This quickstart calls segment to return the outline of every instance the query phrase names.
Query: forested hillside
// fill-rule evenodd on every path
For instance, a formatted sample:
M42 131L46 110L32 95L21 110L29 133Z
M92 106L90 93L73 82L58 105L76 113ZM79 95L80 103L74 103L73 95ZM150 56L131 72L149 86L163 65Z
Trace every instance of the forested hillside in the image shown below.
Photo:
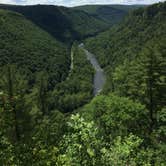
M90 15L95 17L106 22L110 25L113 25L119 23L130 11L136 9L140 7L143 7L143 5L112 5L84 5L86 6L82 6L74 7L74 9L81 10L86 12L90 14Z
M18 12L0 9L0 165L5 166L165 166L166 160L165 156L166 152L166 91L166 30L166 2L164 2L133 10L121 23L98 35L84 40L84 44L80 41L76 41L71 44L74 39L83 39L84 37L93 35L101 30L111 23L106 24L100 19L79 10L62 7L40 5L34 6L17 6L1 5L0 8L5 8L13 10ZM99 89L99 93L95 97L93 94L95 79L95 70L106 74L106 83L103 89ZM86 49L97 57L99 68L95 68L87 58ZM85 9L96 12L99 6ZM116 9L122 10L123 6L116 6ZM127 5L124 11L129 11Z
M161 72L163 71L165 63L164 64L165 55L164 57L165 43L165 35L166 37L165 29L166 25L165 21L166 13L165 11L166 7L166 3L159 3L146 8L141 8L131 13L120 25L113 28L93 38L86 39L86 44L89 49L96 54L99 61L102 65L104 67L108 70L109 76L111 72L112 73L110 77L113 78L113 73L116 77L118 73L114 73L115 71L120 72L120 68L128 75L124 69L125 67L128 68L133 62L133 66L136 62L140 68L141 62L145 64L141 65L146 65L145 62L150 64L150 58L154 61L155 65L159 65L160 68L158 70ZM112 88L108 85L113 91L115 87L113 85L115 81L111 80ZM133 74L138 74L134 69ZM115 83L115 86L118 86L118 83ZM163 75L165 73L160 73ZM153 56L150 54L154 54ZM153 57L149 57L150 55ZM119 82L120 84L120 79Z
M59 42L52 37L46 32L45 32L35 25L29 21L25 19L25 17L20 14L13 12L5 10L0 10L0 66L11 64L15 64L20 69L22 73L27 76L30 82L34 82L35 74L42 71L47 71L49 79L50 86L55 86L56 83L63 80L67 75L69 67L69 57L70 53L67 50L64 45Z
M124 59L131 58L129 59L134 59L139 53L143 47L146 47L146 43L151 41L158 40L157 42L161 42L160 39L164 39L165 35L165 4L161 4L163 3L157 5L151 6L147 8L142 8L138 9L131 13L129 15L120 25L113 28L105 32L100 34L97 36L93 38L89 38L86 42L89 49L97 55L100 62L103 66L115 66L117 63L124 62Z
M147 120L144 118L144 122L148 122L146 129L138 129L141 131L149 131L147 146L148 144L157 149L158 155L164 154L166 150L162 149L166 146L163 141L165 138L165 128L163 125L165 114L166 97L165 93L166 83L166 59L165 55L166 51L166 30L166 2L162 3L159 3L145 8L141 8L134 11L119 25L93 38L86 39L86 44L87 48L97 55L99 61L105 69L107 76L107 82L103 93L106 94L113 93L119 96L129 97L131 99L145 105L148 112L146 116ZM143 119L141 117L138 123L142 124L143 122L139 122ZM132 115L133 118L137 115ZM131 127L126 127L129 129Z
M35 83L32 88L28 83L28 80L17 67L9 65L4 66L0 71L0 122L1 131L0 132L0 164L5 165L35 165L63 165L63 156L61 156L60 144L62 143L64 133L68 131L66 122L69 118L71 112L89 102L92 98L93 90L92 85L94 72L92 67L86 57L83 50L81 50L75 43L72 48L73 58L74 56L73 64L73 68L71 68L70 73L66 79L55 86L54 90L50 90L48 84L48 74L46 71L38 74L36 78Z
M108 24L101 20L94 17L83 11L78 10L74 10L71 8L57 6L47 5L22 6L8 5L0 5L1 10L2 9L6 9L14 11L23 14L26 18L30 20L34 23L57 39L68 44L74 40L85 38L86 36L93 35L108 28Z
M84 52L81 48L79 48L77 44L79 43L74 43L71 51L73 58L73 66L70 70L70 72L66 80L56 85L55 89L53 92L53 106L62 112L72 112L76 109L86 104L92 99L93 95L93 80L94 70L89 61L88 61Z

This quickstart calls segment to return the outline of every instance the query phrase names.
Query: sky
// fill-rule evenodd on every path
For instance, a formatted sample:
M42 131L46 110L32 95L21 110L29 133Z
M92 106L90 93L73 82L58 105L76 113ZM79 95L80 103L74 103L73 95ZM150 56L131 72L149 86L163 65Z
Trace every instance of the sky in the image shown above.
M0 3L5 4L10 4L25 5L42 4L50 4L55 5L72 6L76 6L88 4L130 4L128 5L133 4L150 4L155 3L161 1L166 1L164 0L0 0Z

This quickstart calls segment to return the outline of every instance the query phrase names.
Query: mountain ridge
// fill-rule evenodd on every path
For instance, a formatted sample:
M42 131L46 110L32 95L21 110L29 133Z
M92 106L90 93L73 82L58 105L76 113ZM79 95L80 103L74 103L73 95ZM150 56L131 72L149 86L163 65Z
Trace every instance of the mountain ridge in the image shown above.
M105 22L104 22L95 18L87 13L83 11L76 11L70 8L65 7L61 6L47 5L34 5L28 6L8 5L0 5L1 10L2 9L6 9L14 11L22 14L28 19L41 28L49 33L57 39L63 42L71 42L71 41L80 39L86 37L84 36L92 35L109 27L108 26Z
M118 23L123 20L124 17L132 10L136 9L140 7L144 7L146 5L118 5L114 4L116 5L85 5L81 6L73 7L75 9L84 11L97 18L102 20L106 22L111 26Z
M5 9L13 11L20 13L29 20L47 32L60 41L67 43L73 42L75 40L81 40L87 37L96 35L98 33L104 31L110 27L111 26L118 23L127 15L129 10L130 10L134 7L130 6L117 6L113 7L108 5L109 6L104 6L102 5L98 7L96 13L87 12L87 11L84 6L82 7L69 7L50 5L32 5L26 6L12 5L8 5L0 4L0 9ZM91 8L95 8L95 4L94 6L91 6Z

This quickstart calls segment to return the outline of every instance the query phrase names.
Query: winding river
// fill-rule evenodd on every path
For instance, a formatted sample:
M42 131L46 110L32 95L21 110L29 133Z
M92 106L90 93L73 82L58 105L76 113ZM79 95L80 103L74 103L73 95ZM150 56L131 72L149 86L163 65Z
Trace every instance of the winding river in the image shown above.
M94 91L93 89L94 96L98 95L101 91L102 90L106 80L106 78L103 70L99 64L96 58L95 59L95 55L91 53L86 49L84 48L84 44L82 43L78 46L83 49L87 57L87 58L90 62L94 68L95 69L94 82Z

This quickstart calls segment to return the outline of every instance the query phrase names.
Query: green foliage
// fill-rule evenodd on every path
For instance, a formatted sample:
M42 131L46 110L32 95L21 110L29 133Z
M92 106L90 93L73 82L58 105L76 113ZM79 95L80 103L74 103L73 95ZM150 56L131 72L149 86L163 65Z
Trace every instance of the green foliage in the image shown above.
M59 157L61 163L58 164L63 165L77 165L84 165L88 166L92 165L96 165L98 164L97 157L99 148L101 145L101 140L97 138L98 133L97 128L96 129L93 122L87 122L81 117L80 117L78 113L77 115L73 115L72 114L71 119L68 123L69 129L69 133L66 135L64 135L63 139L60 145L62 149L62 153Z
M48 78L47 73L42 73L38 74L38 77L36 82L37 82L38 95L37 96L38 106L43 115L48 114Z
M36 166L43 166L43 165L47 166L56 165L57 161L57 159L58 149L56 147L52 146L48 147L50 146L42 146L42 144L39 144L33 149L32 154L33 152L32 159L32 164L34 164Z
M45 143L47 145L53 145L57 144L60 140L66 129L66 122L65 115L58 111L55 110L51 112L49 116L45 116L39 119L38 117L38 122L34 124L34 127L32 135L33 139L33 143L34 141L35 143L40 141L41 143Z
M114 87L118 94L123 95L129 96L134 99L136 99L140 101L146 105L148 110L149 110L149 115L152 122L151 128L154 124L155 126L157 116L156 113L162 109L165 104L165 94L164 90L165 84L165 74L164 69L166 65L166 62L162 50L164 50L164 47L162 43L163 41L160 42L146 45L146 49L143 49L138 59L135 60L124 64L116 68L114 74L113 73L113 78L115 86Z
M68 68L67 49L61 43L57 41L47 33L43 31L35 25L26 19L20 14L13 12L5 10L0 10L0 66L8 64L13 64L17 65L22 72L28 77L28 81L32 84L34 81L36 72L46 71L48 72L49 80L50 87L54 87L56 83L62 80L66 77Z
M129 11L137 8L142 7L138 5L129 5L131 6L125 5L86 5L82 6L74 7L74 9L79 10L85 11L86 12L90 15L95 17L96 18L103 20L109 24L111 26L112 26L118 23L126 16Z
M158 165L161 164L159 165L164 165L166 161L165 157L166 149L165 138L166 140L166 125L165 127L166 119L166 110L165 106L162 110L157 112L157 122L158 126L157 127L153 132L152 137L153 143L155 146L154 145L155 153L156 161Z
M90 51L94 52L97 57L99 61L104 67L108 66L114 70L119 64L123 64L125 60L131 61L132 60L136 58L142 50L144 48L146 48L146 43L153 42L153 43L157 42L164 40L165 36L165 32L164 30L166 25L165 22L165 3L159 3L145 8L139 9L133 12L132 11L121 24L105 32L100 34L93 38L90 38L86 40L86 45ZM150 14L150 11L153 11L154 10L152 17Z
M25 100L25 93L27 89L27 81L23 78L22 78L20 74L15 67L11 66L6 66L3 70L1 74L0 86L1 96L1 103L0 107L2 108L1 117L1 124L4 131L4 133L2 133L13 141L16 142L22 137L26 137L26 135L30 127L30 125L28 125L29 120L29 116L28 107Z
M122 166L127 165L164 166L166 162L165 158L166 148L165 142L166 136L166 131L165 124L166 120L165 107L165 37L165 3L160 3L143 9L139 9L130 14L126 20L119 26L112 29L98 36L94 39L88 39L87 46L91 46L92 50L96 52L97 57L107 73L108 77L103 95L97 96L88 104L87 104L92 98L94 71L83 50L74 43L71 52L71 66L67 79L66 77L70 58L66 56L66 50L62 45L47 34L25 19L22 15L13 12L0 10L0 54L1 66L6 65L0 71L0 165L9 166L31 165L38 166L50 166L54 165L61 166L102 166ZM10 6L14 10L22 8L22 12L29 13L29 11L40 8L42 10L38 14L43 12L43 8L47 14L49 8L57 10L48 12L54 15L58 11L58 17L63 11L63 18L69 18L67 25L71 20L76 31L81 31L84 27L85 31L76 37L94 33L98 29L97 24L92 31L87 30L82 24L87 23L86 27L90 26L88 22L92 17L81 11L77 11L77 17L74 10L62 7L36 6L24 7ZM66 39L70 39L70 33L64 31ZM80 113L74 114L70 114L74 110ZM43 16L36 18L40 22ZM18 65L15 67L6 63ZM76 24L77 20L80 24Z
M82 117L78 114L72 115L70 120L68 123L69 129L68 133L64 136L62 141L60 145L60 153L61 153L58 157L58 165L62 165L67 166L71 165L74 166L84 165L89 166L101 166L99 165L108 166L120 166L128 164L133 166L136 165L141 164L145 165L150 166L151 158L151 153L141 148L141 143L142 145L143 140L136 136L132 134L130 134L123 138L123 137L119 136L115 138L113 142L106 143L104 138L99 134L99 130L93 121L87 121ZM148 158L144 158L145 155Z
M66 80L57 85L53 93L54 98L53 100L53 104L54 102L56 108L65 112L70 112L79 107L85 104L92 98L93 88L92 84L93 82L94 69L92 67L89 61L88 61L84 52L82 49L75 45L72 49L73 57L73 67L70 71L69 75Z
M86 40L86 45L88 49L95 53L96 56L102 66L109 70L108 75L110 75L114 72L115 68L129 61L134 60L144 56L140 56L140 52L147 47L150 42L154 45L163 45L162 47L157 50L162 51L163 56L165 48L163 43L165 43L165 35L166 35L164 30L166 25L165 22L165 3L160 3L148 7L144 9L140 9L135 11L128 16L120 25L110 29L110 30L100 34L94 38L90 38ZM150 17L150 11L154 10L154 13L152 17ZM140 11L139 13L136 11Z
M98 124L100 129L102 133L105 137L113 139L117 136L125 136L129 134L131 132L136 135L138 135L141 137L146 137L148 126L147 110L146 110L144 106L139 103L133 102L133 101L129 99L124 97L120 97L110 94L111 95L103 96L98 96L94 99L93 99L91 103L87 105L82 109L83 113L82 114L88 119L92 120Z
M100 19L90 15L82 11L78 10L74 10L71 8L57 6L43 5L26 6L4 5L0 5L0 9L5 9L13 11L20 13L30 20L35 24L50 34L58 40L67 44L69 44L75 40L81 39L87 37L87 36L96 34L96 33L104 30L109 27L108 26L104 21Z
M135 166L137 165L136 161L137 151L138 150L140 145L142 141L140 138L135 136L131 134L123 139L121 137L117 137L114 141L113 145L111 145L109 149L104 148L101 150L102 154L102 159L103 165L108 166L117 166L130 165ZM143 164L146 165L148 166L148 164Z
M15 166L18 161L15 155L14 146L10 143L6 137L4 137L0 132L0 164L3 165L8 165Z
M166 35L165 31L166 27L165 16L166 3L165 2L138 9L129 14L121 24L93 38L86 39L86 45L88 49L95 53L99 61L105 69L108 77L106 85L104 89L105 95L113 91L116 95L128 97L146 106L146 110L145 118L140 118L137 123L142 123L146 122L146 129L142 129L142 131L146 131L147 143L146 145L150 147L150 151L148 155L152 157L156 165L162 165L165 161L163 154L166 152L162 149L166 146L161 140L165 138L163 124L158 118L160 117L164 117L163 112L166 103L165 100L165 88L166 84L165 73L166 62L165 57L165 42ZM137 116L133 114L133 118ZM161 131L161 133L157 132Z

